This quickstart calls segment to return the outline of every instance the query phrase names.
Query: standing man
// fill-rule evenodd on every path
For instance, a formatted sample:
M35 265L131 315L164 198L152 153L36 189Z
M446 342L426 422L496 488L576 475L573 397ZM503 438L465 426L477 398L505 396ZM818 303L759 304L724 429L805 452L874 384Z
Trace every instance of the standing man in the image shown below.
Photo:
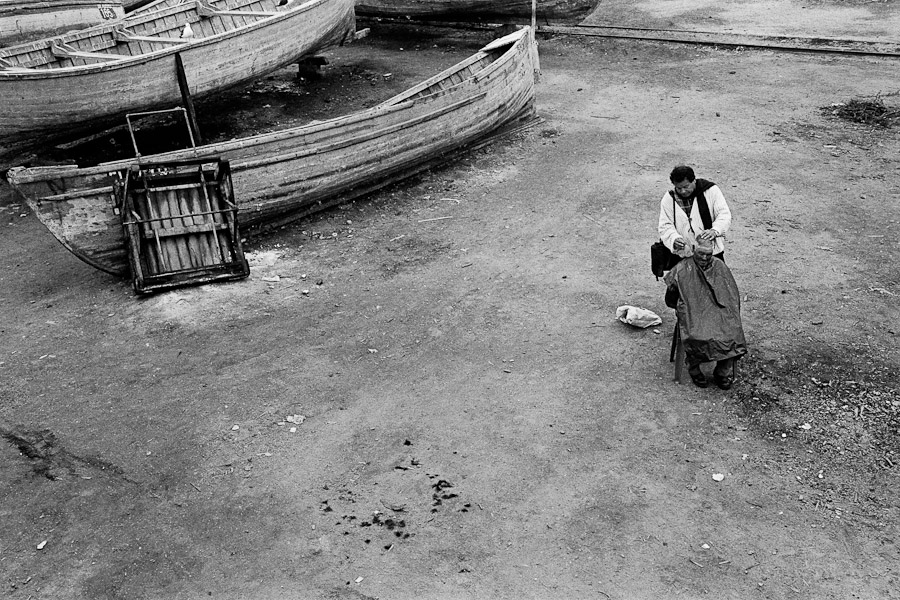
M683 257L689 256L698 239L714 241L714 256L724 261L724 236L731 224L731 212L719 187L713 182L696 178L693 169L688 166L677 166L671 171L670 180L675 189L667 192L661 200L658 227L659 236L664 245L677 255Z

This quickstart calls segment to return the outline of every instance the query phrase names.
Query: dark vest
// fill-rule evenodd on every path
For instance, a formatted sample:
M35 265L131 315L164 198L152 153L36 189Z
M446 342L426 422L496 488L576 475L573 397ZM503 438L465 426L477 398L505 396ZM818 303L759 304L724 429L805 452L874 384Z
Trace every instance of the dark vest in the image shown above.
M715 185L715 183L704 179L697 178L694 192L692 196L693 200L698 203L698 208L704 229L708 229L712 228L712 219L708 203L705 197L704 192ZM676 200L676 194L674 190L670 190L669 193L673 200Z

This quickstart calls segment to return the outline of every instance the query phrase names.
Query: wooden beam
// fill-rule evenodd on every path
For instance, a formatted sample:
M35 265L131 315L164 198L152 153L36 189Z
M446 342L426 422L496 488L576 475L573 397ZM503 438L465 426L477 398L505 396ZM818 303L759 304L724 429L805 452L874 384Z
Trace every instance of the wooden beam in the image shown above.
M223 223L219 224L211 222L203 224L179 226L172 226L162 229L158 229L150 231L144 231L142 235L145 239L149 239L158 237L163 238L175 236L181 236L194 233L213 233L219 231L223 231L228 229L228 223ZM198 213L189 213L191 214L179 215L182 217L193 217ZM149 220L140 220L141 223L149 222ZM217 212L210 214L219 214Z
M102 53L79 51L66 44L51 44L50 50L54 56L60 58L77 58L89 60L112 61L117 61L124 60L124 56Z
M639 40L702 45L708 45L802 52L834 53L839 54L895 57L900 56L900 45L896 42L878 42L850 39L810 38L787 36L774 36L717 32L590 25L564 26L540 26L538 33L545 33Z
M117 41L141 41L151 43L160 43L181 45L190 43L191 40L176 38L144 36L134 34L129 32L120 26L114 30L114 36Z
M191 134L191 142L193 147L203 144L195 111L194 106L185 71L180 53L176 53L175 57L177 78L183 102L185 106L188 124Z
M207 0L197 0L196 4L198 15L203 18L210 18L216 16L244 16L265 18L281 14L277 12L261 11L227 10L221 10L216 8Z
M14 65L6 59L0 58L0 70L15 71L20 70L25 71L29 71L34 70L29 67L19 66Z
M261 11L226 10L222 11L216 11L217 15L240 16L249 16L263 18L274 16L282 13L275 12Z

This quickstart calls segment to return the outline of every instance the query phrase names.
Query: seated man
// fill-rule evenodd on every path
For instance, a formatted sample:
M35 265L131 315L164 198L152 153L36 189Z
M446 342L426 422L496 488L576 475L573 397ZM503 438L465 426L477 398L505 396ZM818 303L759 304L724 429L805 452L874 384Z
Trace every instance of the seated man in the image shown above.
M712 241L698 238L691 260L682 260L671 271L667 272L664 279L667 285L666 304L676 310L679 332L684 348L689 373L695 385L705 388L709 384L701 369L702 362L717 361L713 374L716 384L722 389L730 389L733 384L733 361L747 353L746 343L741 323L739 291L731 272L723 261L713 256L715 247Z

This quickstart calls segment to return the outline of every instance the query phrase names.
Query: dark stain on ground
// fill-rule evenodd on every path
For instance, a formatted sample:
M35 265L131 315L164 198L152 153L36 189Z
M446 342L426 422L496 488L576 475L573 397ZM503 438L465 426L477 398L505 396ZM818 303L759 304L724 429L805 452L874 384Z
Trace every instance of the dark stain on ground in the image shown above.
M33 472L37 475L52 480L58 480L67 474L77 474L79 468L87 467L115 475L134 484L135 482L127 478L121 469L113 464L96 457L84 457L75 455L69 452L62 447L56 435L50 429L30 430L19 427L10 430L0 427L0 436L19 450L21 454L29 460Z

